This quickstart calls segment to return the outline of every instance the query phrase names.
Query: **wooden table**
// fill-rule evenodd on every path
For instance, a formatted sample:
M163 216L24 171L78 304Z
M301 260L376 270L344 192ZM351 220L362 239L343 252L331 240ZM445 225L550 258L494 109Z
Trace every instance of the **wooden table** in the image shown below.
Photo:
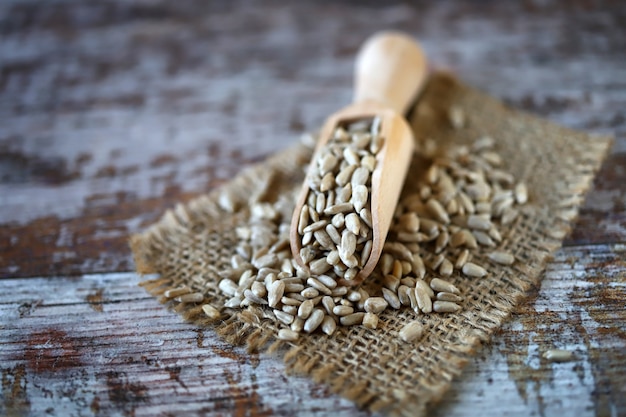
M0 366L2 373L0 415L215 415L368 415L305 378L286 377L279 359L248 354L219 340L212 331L187 324L139 288L126 238L155 221L165 209L216 187L249 164L291 144L303 131L316 129L325 116L350 101L353 57L362 40L377 29L398 27L420 38L434 66L455 71L462 79L512 105L573 128L616 135L616 141L581 212L573 233L548 267L544 281L516 311L512 319L478 355L434 414L458 416L506 415L513 416L626 416L626 71L626 8L622 2L551 1L509 2L434 2L412 5L402 2L339 2L153 1L4 1L0 3ZM549 364L540 355L554 346L575 351L575 362Z

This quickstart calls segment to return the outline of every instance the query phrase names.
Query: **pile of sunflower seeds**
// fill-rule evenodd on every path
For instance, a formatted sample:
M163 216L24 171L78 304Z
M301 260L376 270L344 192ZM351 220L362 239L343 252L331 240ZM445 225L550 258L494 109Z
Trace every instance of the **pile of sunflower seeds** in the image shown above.
M309 188L309 193L299 215L298 230L301 240L300 257L313 275L323 274L332 269L335 274L349 280L353 279L368 261L372 247L372 218L370 205L372 173L376 167L376 156L385 141L380 133L380 118L375 118L355 121L336 128L331 138L318 154L308 173L306 181Z
M255 202L251 204L249 223L236 229L239 242L229 268L221 272L220 290L229 298L222 308L233 309L261 306L265 316L283 324L277 338L292 341L302 332L310 333L318 331L331 335L340 326L361 325L369 329L377 328L380 314L387 309L411 308L416 315L432 313L455 313L462 309L464 299L459 289L445 278L454 276L458 283L460 274L476 280L489 274L488 267L472 259L479 248L489 250L487 257L493 264L510 265L516 261L515 256L498 248L503 239L497 226L511 224L518 215L517 207L528 200L527 188L503 169L503 160L493 149L495 141L488 137L479 138L469 147L457 147L440 156L428 154L430 166L420 178L412 179L399 202L381 258L372 276L358 289L340 285L337 281L367 260L366 247L371 231L367 215L360 215L370 205L367 198L354 198L355 189L362 185L367 187L369 179L352 180L358 168L365 167L368 175L374 167L369 161L380 147L373 147L378 129L375 121L338 130L327 152L323 153L318 162L319 180L310 180L311 191L301 233L302 239L309 239L308 271L298 265L292 257L289 244L289 228L295 195L284 195L275 203ZM423 332L417 319L399 331L397 336L406 342L418 341ZM172 289L171 297L186 303L194 295ZM221 311L207 305L205 313L213 319L221 317ZM331 208L343 204L350 208L344 211ZM346 213L358 219L348 225ZM423 149L436 147L431 141ZM360 139L368 131L368 139ZM323 180L330 175L332 180Z

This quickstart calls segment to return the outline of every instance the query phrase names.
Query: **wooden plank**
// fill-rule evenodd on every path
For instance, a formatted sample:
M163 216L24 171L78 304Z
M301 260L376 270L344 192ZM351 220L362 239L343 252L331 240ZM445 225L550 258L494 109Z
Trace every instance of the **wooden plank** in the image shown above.
M208 415L326 415L339 413L349 416L369 415L305 378L283 376L284 368L278 359L262 355L250 355L240 348L233 348L219 340L213 332L184 323L179 316L166 310L136 285L140 278L130 273L57 278L9 279L0 281L0 367L2 371L1 415L169 415L186 413ZM626 299L625 246L621 244L570 247L561 250L549 266L541 287L533 290L513 315L513 320L497 334L493 343L482 350L444 400L442 406L435 409L435 415L462 416L502 415L515 416L542 415L617 416L626 414L626 312L622 301ZM573 350L576 360L556 365L541 358L542 353L554 347Z
M246 166L293 142L302 131L317 129L324 117L351 100L353 55L364 38L376 30L393 27L411 32L421 40L434 66L453 70L469 83L513 105L571 127L618 135L616 146L600 174L569 244L623 242L626 236L626 193L623 167L626 162L626 120L621 113L626 104L622 65L626 58L624 29L625 7L608 2L481 3L462 1L414 5L394 1L385 8L353 2L334 3L265 1L261 10L241 1L207 2L201 0L141 2L114 1L97 3L74 0L46 2L4 0L0 5L0 264L0 278L75 274L132 270L132 264L126 242L127 237L157 219L164 209L215 187Z

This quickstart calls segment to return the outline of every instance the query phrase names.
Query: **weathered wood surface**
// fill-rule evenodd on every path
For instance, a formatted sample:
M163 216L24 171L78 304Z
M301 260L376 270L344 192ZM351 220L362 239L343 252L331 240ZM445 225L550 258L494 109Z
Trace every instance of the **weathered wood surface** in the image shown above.
M541 289L516 311L513 320L471 365L451 393L451 402L436 411L441 415L495 414L524 415L626 415L623 376L626 372L625 283L624 243L626 239L626 98L623 67L626 60L626 8L621 2L431 2L413 5L386 1L384 7L358 2L298 2L110 1L106 2L6 0L0 3L0 278L0 355L2 372L1 415L139 415L191 413L248 415L293 414L325 415L338 410L349 416L365 414L304 378L284 378L280 362L227 347L210 332L187 325L138 288L126 238L157 219L164 209L215 187L247 165L293 142L302 131L316 129L326 116L351 99L353 56L363 39L379 28L399 28L420 38L433 65L457 72L466 82L505 100L512 106L540 114L566 126L615 135L617 140L587 199L573 233L549 270ZM577 361L554 365L539 358L551 346L574 348Z
M287 5L280 2L266 2L254 7L236 2L161 2L3 1L0 5L0 221L3 229L0 241L0 277L18 277L132 270L125 237L155 220L166 207L217 186L244 166L292 143L305 130L315 130L326 116L351 100L353 56L363 39L377 29L393 27L409 31L421 40L433 65L454 70L467 82L511 103L571 127L617 134L619 140L604 167L571 241L575 243L620 242L625 236L626 197L622 186L626 153L624 109L626 105L623 64L626 60L626 35L623 23L626 7L567 2L533 6L515 2L423 4L413 7L401 3L385 7L309 2Z
M2 397L0 414L34 415L136 415L173 414L290 415L368 415L303 377L286 377L280 360L262 355L250 355L240 348L233 348L218 339L213 333L182 322L178 316L164 309L138 286L139 277L131 272L57 279L33 278L26 287L21 279L0 280ZM622 244L572 247L562 250L550 266L542 285L516 313L514 319L470 365L436 414L456 416L508 415L515 416L539 415L544 416L567 415L585 416L624 415L626 411L626 330L624 262L626 246ZM551 348L565 348L575 352L575 361L557 364L542 359L541 354Z

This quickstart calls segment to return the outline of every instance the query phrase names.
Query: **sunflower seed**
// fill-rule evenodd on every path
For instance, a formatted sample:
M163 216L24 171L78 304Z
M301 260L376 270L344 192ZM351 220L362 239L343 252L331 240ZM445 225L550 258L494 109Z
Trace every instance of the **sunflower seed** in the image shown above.
M393 264L392 270L390 275L395 276L398 280L402 277L403 273L403 269L402 262L396 259Z
M325 296L323 297L322 298L321 303L324 308L329 315L333 315L333 310L336 305L331 296Z
M335 180L338 186L343 187L347 184L348 184L353 174L357 167L357 165L348 165L340 171Z
M339 141L345 141L349 139L349 135L348 134L343 127L342 128L341 126L334 130L333 138Z
M311 333L318 328L324 319L325 315L322 309L317 308L312 311L309 317L305 321L303 329L306 333Z
M400 280L401 285L404 285L410 288L416 287L415 286L417 280L414 278L410 277L405 277Z
M439 170L437 165L433 164L429 168L426 173L425 180L430 184L434 184L438 181L439 175Z
M273 312L277 319L283 323L287 325L290 325L294 320L294 316L283 311L279 310L273 310Z
M322 193L321 193L317 195L315 206L315 211L319 214L321 214L326 207L326 194Z
M354 325L361 324L366 313L362 312L358 312L345 316L339 318L341 325L346 326L350 326Z
M546 359L551 362L565 362L570 361L574 359L574 355L572 351L561 349L552 349L545 352L542 356Z
M310 263L310 262L316 258L317 254L317 250L316 250L309 246L308 246L301 248L299 252L301 260L306 264Z
M418 279L423 279L426 271L424 263L420 255L416 253L411 257L412 271L414 272Z
M343 227L345 223L345 217L343 213L338 213L333 216L333 217L331 221L332 225L336 228L339 229L343 228Z
M331 153L326 153L319 161L319 169L321 174L324 175L329 172L332 172L336 166L338 162L338 159Z
M221 315L220 311L211 305L209 304L205 304L201 307L206 316L210 318L211 319L217 319L222 316Z
M431 198L426 202L426 207L436 220L444 224L448 224L450 221L448 214L445 209L440 202L436 200Z
M397 276L393 275L390 274L383 277L381 281L382 285L388 289L395 292L400 284L400 280Z
M309 298L309 299L317 297L320 295L320 292L314 288L310 287L305 287L301 292L300 290L300 295L305 298Z
M312 277L311 277L307 279L306 283L311 287L326 295L331 295L333 291L317 279ZM320 275L319 277L323 276L324 275Z
M459 204L457 200L455 199L451 199L446 205L445 209L448 214L449 215L453 215L459 212Z
M236 296L231 298L225 302L224 306L228 308L239 308L242 302L242 298L238 296Z
M512 208L511 208L504 210L504 211L501 217L501 222L503 225L507 225L512 223L517 217L518 215L518 211Z
M442 231L444 232L440 233L436 240L435 245L435 253L438 253L445 249L449 242L449 235L446 231Z
M335 288L334 288L331 293L332 296L341 296L346 295L348 291L347 287L343 286L339 286Z
M462 297L459 296L455 294L447 292L438 292L436 298L437 300L444 301L448 301L458 303L463 301Z
M437 278L433 278L430 283L430 287L435 291L440 292L447 292L455 294L460 294L460 292L457 287L447 281Z
M432 312L432 305L431 296L432 290L428 286L423 280L417 280L416 286L414 290L415 296L417 303L418 308L424 313L428 313Z
M469 259L469 252L466 248L464 250L460 252L456 260L454 267L458 269L461 269Z
M350 201L352 194L352 185L349 183L342 188L338 190L337 191L337 196L335 200L335 204L347 203ZM328 205L328 207L332 207L332 205Z
M394 254L399 257L400 260L404 260L411 261L413 257L412 252L403 244L399 242L395 242L387 241L384 245L383 250L389 253Z
M370 173L373 172L376 166L376 158L372 155L366 155L362 157L360 162L362 166L366 168Z
M488 230L492 227L492 223L487 219L479 215L470 215L467 219L467 226L472 229L480 230L484 231ZM487 211L490 211L490 205L487 206Z
M334 307L332 313L338 316L346 316L350 314L354 313L354 309L352 307L341 305Z
M318 221L313 223L304 228L303 231L306 235L306 233L311 233L323 228L328 224L327 220L320 220Z
M278 339L286 341L294 341L298 340L299 336L300 335L296 332L289 329L284 328L279 330L278 335Z
M511 265L514 263L515 259L513 255L507 252L497 251L488 254L487 257L494 262L495 262L502 265Z
M339 203L324 210L324 214L329 215L334 215L340 213L344 213L349 212L353 209L353 205L349 203ZM334 226L338 227L337 225Z
M481 181L474 184L470 185L465 188L465 191L469 197L471 197L475 201L487 201L491 192L491 189L487 183Z
M400 285L397 290L398 300L399 298L400 302L403 306L410 306L410 298L409 293L411 290L408 286L404 285Z
M254 304L259 304L263 305L267 304L267 302L264 298L260 297L255 294L250 289L246 289L243 293L244 297Z
M258 297L262 298L266 296L267 294L267 290L265 286L262 282L257 281L253 283L251 287L251 291Z
M376 135L373 139L370 144L370 151L374 154L380 151L384 143L384 137L380 135Z
M369 294L363 288L359 288L359 290L358 291L361 296L361 299L357 302L357 306L356 304L358 310L364 310L364 305L367 300L368 298L369 300Z
M423 329L422 324L416 321L405 324L399 332L398 335L404 342L410 343L422 337Z
M290 282L285 281L285 285L284 289L285 293L297 293L303 290L304 289L304 285L300 283Z
M360 160L359 156L355 150L350 147L348 147L344 149L343 153L343 157L346 162L351 165L358 165L360 164Z
M280 302L284 305L292 306L297 307L302 303L302 300L299 300L295 298L286 295L282 297L281 296ZM291 293L287 295L290 295L294 293Z
M219 282L218 287L225 295L230 296L234 296L236 292L238 287L236 283L229 279L224 279ZM171 289L170 291L166 291L165 296L169 298L173 298ZM188 292L191 290L185 287L185 291Z
M376 314L370 313L366 313L363 317L362 322L363 326L369 329L373 330L377 328L378 324L379 318Z
M386 288L382 288L383 297L393 309L398 309L401 307L401 303L396 293Z
M349 281L355 279L358 272L357 268L354 267L358 265L358 260L357 262L356 257L352 256L349 260L351 264L349 269L346 270L344 274L344 279Z
M444 258L440 266L439 267L439 272L442 276L447 277L451 276L453 272L453 268L454 269L452 264L448 259Z
M427 235L431 236L438 233L439 224L436 222L429 219L423 218L421 219L420 220L420 228L419 230Z
M317 259L311 262L310 261L309 267L312 274L316 275L320 275L324 273L330 269L331 265L330 265L326 262L325 258L320 258L322 259Z
M336 330L337 325L334 318L330 316L325 316L321 324L321 328L323 332L329 336L333 334Z
M364 209L368 201L369 191L366 185L355 185L353 188L351 200L352 203L356 212L359 212Z
M360 235L359 234L361 224L360 223L359 217L358 215L354 213L349 213L345 218L345 226L347 230L356 236Z
M372 228L373 226L371 212L369 208L365 207L359 211L359 215L361 219L368 227Z
M335 185L335 180L334 176L332 172L327 172L322 178L319 188L321 192L326 192L332 189Z
M495 140L493 138L486 136L480 138L473 143L471 147L472 151L477 152L487 149L488 149L492 148L495 144Z
M526 186L524 183L520 183L518 184L517 184L514 191L515 195L515 198L518 204L525 204L528 200L528 191Z
M363 247L363 249L361 253L361 258L360 256L361 261L360 266L364 266L368 261L371 254L371 252L373 245L372 240L367 240L369 241L366 241Z
M270 286L268 293L268 303L270 307L275 308L278 304L283 296L285 288L285 285L283 281L274 281Z
M432 270L437 270L442 263L445 258L443 254L439 254L432 259L429 265Z
M456 106L452 106L448 111L448 116L451 126L455 129L460 129L464 127L466 122L465 114L461 108Z
M364 310L369 313L373 313L376 314L380 313L386 309L389 304L385 298L381 297L369 297L364 304Z
M458 200L460 204L463 208L465 212L469 214L473 214L475 211L475 207L471 199L463 192L459 192L457 196Z
M495 183L500 183L510 185L514 182L513 176L509 173L505 172L501 170L493 169L495 170L488 170L487 173L489 180Z
M371 135L368 133L362 132L358 132L353 135L353 142L355 147L360 150L365 148L369 146L371 138Z
M484 246L492 247L496 246L494 241L493 241L489 235L481 231L475 230L472 233L478 243Z
M491 238L495 241L497 242L501 242L502 241L502 237L500 233L496 227L494 226L492 226L488 233Z
M487 275L487 271L483 268L482 267L471 262L467 262L462 268L462 272L467 276L472 277L482 277L486 275Z
M505 211L509 209L513 206L514 200L512 197L509 197L492 204L492 213L497 217L501 217L504 213Z
M335 245L333 241L326 231L322 229L318 230L317 229L314 233L315 240L320 244L322 248L326 249L331 250L335 247Z
M381 257L379 261L379 266L381 271L383 275L387 275L391 273L392 271L393 266L394 262L394 258L390 254L386 253L384 253Z
M300 305L297 312L297 317L298 317L304 320L308 319L312 312L314 307L314 302L310 299L303 301Z
M417 306L417 298L415 295L415 288L409 288L409 299L411 302L411 307L417 314L421 313L421 309L420 311L418 304Z
M353 187L360 185L365 185L368 183L370 175L369 171L366 168L362 167L357 167L351 177L351 183Z
M458 311L461 309L460 306L455 303L448 301L442 301L438 300L433 303L433 310L438 313L453 313Z

